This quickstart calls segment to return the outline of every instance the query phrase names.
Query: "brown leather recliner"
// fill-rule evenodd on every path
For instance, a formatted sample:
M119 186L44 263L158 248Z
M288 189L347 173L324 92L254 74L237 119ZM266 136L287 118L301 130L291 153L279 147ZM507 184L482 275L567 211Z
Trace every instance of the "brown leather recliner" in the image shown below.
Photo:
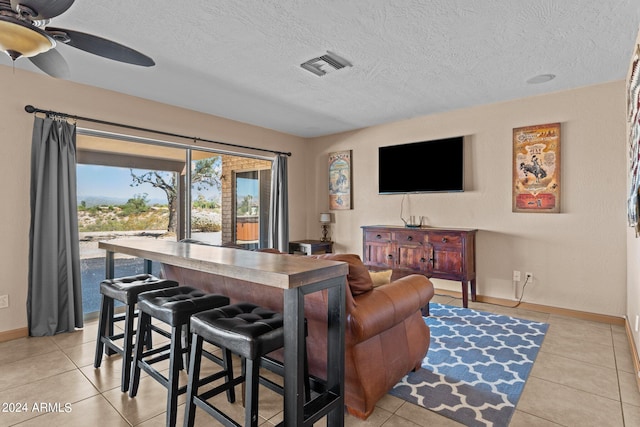
M430 332L421 315L421 308L429 303L434 294L433 284L424 276L418 275L407 276L382 286L374 287L368 272L358 255L350 254L326 254L315 257L331 260L347 262L349 266L348 282L349 290L346 294L346 306L347 322L345 330L345 402L348 412L359 418L368 418L377 403L406 373L419 368L429 346ZM282 311L283 299L282 290L263 286L257 284L168 265L163 265L165 277L177 281L182 285L193 286L228 296L232 302L249 301L274 310ZM310 373L320 378L326 378L326 338L327 304L326 292L309 294L305 298L305 315L308 325L307 347Z

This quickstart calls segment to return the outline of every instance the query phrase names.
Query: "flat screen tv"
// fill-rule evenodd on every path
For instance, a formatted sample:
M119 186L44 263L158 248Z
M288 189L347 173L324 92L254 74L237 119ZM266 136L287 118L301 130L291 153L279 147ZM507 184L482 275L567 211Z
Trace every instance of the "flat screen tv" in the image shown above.
M391 146L379 147L379 167L378 171L379 179L379 194L434 192L459 192L464 191L463 156L463 136L444 139L424 141Z

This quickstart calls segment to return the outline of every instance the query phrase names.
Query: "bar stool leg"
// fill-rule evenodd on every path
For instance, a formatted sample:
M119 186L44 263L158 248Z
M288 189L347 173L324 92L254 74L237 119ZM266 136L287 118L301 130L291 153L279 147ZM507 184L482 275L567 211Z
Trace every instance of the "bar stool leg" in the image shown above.
M145 326L144 333L140 336L145 338L144 339L145 345L147 350L151 350L153 347L152 338L152 334L151 321L149 318L149 323Z
M123 348L123 363L121 379L121 392L127 392L129 385L132 359L133 347L134 324L135 312L135 304L128 304L125 319L124 339ZM145 332L137 332L136 343L141 337L145 337ZM150 329L148 333L150 335Z
M187 398L185 406L186 416L184 425L187 427L193 427L195 420L195 404L193 398L197 395L199 386L199 378L201 363L201 356L203 344L203 338L196 334L192 334L192 339L190 355L190 366L188 378L187 393Z
M129 396L133 398L136 396L138 389L140 377L140 367L137 362L142 359L143 351L143 340L136 340L134 351L135 355L133 357L131 370L132 369L129 388ZM148 326L151 320L149 315L143 312L139 312L138 321L137 333L143 335L151 332Z
M258 423L258 401L259 369L260 365L259 360L245 359L246 368L245 387L245 425L248 425L252 427L257 427Z
M185 407L184 427L193 427L195 420L195 414L196 406L204 405L202 409L214 416L219 421L225 425L235 425L231 418L219 411L205 408L207 404L198 394L199 386L212 380L209 378L201 379L200 376L202 358L205 357L203 347L204 338L196 334L192 334L192 338L190 344L189 373L186 393L187 397ZM222 366L224 370L225 378L225 384L218 387L225 387L228 402L235 403L235 385L238 384L238 379L241 379L244 387L244 364L242 364L243 369L242 376L234 379L233 374L232 352L224 347L223 351ZM217 412L216 416L211 412Z
M232 354L230 350L225 348L223 351L223 368L226 372L226 376L225 381L228 383L232 383L234 379L233 375L232 358ZM226 390L227 398L228 402L233 403L235 402L235 387L231 387Z
M181 348L188 349L185 353L180 355L180 369L188 370L189 364L190 353L189 348L190 350L190 345L189 336L190 338L189 323L183 325L182 330Z
M108 302L109 298L103 295L101 297L101 305L99 321L97 336L96 347L94 361L94 368L100 368L103 354L104 346L102 339L103 336L106 336L108 309Z
M179 378L179 373L182 367L182 326L173 326L172 331L170 353L170 363L167 388L167 402L166 425L169 426L175 426L176 422L177 402L178 398Z
M115 312L114 299L107 297L108 308L107 311L107 328L106 335L110 337L114 335L114 320ZM113 350L110 346L106 346L105 352L109 356L117 353Z

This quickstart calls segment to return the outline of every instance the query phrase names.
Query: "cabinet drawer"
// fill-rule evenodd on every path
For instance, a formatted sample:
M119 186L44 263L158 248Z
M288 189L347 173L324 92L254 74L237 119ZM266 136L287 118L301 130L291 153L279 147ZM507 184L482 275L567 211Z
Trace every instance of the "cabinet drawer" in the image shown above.
M381 232L375 231L366 231L365 234L365 241L370 242L387 242L391 241L391 233L389 232L379 231Z
M412 231L398 231L393 233L393 238L398 244L413 243L417 244L424 243L425 239L425 234L420 232Z
M442 245L461 246L462 242L462 235L454 233L438 232L430 232L428 238L430 243L434 245Z

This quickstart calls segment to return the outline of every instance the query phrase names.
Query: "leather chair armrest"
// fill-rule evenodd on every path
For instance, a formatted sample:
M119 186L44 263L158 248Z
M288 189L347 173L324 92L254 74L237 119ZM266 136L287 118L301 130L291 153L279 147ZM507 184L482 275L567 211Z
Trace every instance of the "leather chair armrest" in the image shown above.
M361 342L394 326L420 310L425 305L430 301L434 294L434 288L429 279L421 275L411 275L399 279L393 282L375 288L371 291L354 297L355 305L349 314L347 326L351 333L351 338L357 342Z

